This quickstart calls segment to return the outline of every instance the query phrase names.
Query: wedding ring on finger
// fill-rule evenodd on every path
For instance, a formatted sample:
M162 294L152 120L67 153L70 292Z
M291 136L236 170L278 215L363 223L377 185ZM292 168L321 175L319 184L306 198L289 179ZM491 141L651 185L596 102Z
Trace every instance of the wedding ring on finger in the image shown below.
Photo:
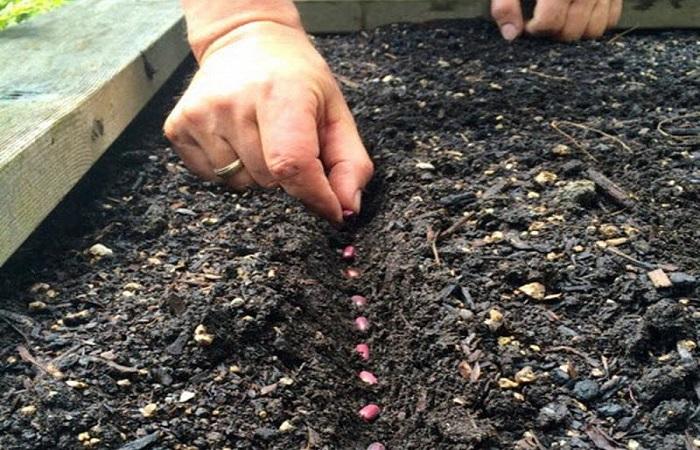
M214 168L213 171L216 176L224 180L226 180L234 175L244 168L243 164L241 160L237 159L224 167L220 168Z

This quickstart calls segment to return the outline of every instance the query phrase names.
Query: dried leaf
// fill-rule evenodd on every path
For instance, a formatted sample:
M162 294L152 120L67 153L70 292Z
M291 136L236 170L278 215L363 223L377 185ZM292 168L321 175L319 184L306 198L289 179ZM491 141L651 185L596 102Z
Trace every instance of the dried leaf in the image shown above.
M472 369L467 361L461 361L458 366L458 371L459 373L463 378L468 380L471 379Z

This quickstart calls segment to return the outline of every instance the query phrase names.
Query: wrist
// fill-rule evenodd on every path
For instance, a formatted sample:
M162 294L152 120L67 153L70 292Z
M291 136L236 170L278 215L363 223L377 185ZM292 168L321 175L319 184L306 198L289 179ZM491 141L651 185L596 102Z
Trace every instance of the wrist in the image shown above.
M291 0L181 0L187 21L188 40L196 59L201 63L206 56L227 43L235 41L239 35L243 35L242 29L250 29L249 25L256 23L272 23L303 31L303 27L297 10Z

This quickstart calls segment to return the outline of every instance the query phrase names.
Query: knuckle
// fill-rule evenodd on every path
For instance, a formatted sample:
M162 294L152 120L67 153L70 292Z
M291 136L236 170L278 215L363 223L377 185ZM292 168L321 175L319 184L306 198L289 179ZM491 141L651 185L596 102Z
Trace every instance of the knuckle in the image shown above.
M270 173L275 181L280 181L294 177L300 174L304 168L304 161L298 158L287 156L279 156L270 163L269 168Z
M367 174L371 177L374 173L375 169L374 164L370 159L366 159L360 163L359 167L362 172Z
M492 17L497 21L500 21L505 19L512 18L516 13L516 9L512 2L498 1L493 3L491 10Z
M207 120L208 114L207 108L199 102L184 105L182 112L182 118L186 121L192 126L196 128L201 128L205 126Z

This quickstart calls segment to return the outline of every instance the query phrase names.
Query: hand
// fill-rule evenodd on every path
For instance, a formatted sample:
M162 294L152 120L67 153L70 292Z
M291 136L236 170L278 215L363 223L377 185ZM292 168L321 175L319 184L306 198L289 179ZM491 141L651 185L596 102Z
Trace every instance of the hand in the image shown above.
M524 32L533 35L546 35L562 41L570 42L584 38L593 39L602 36L607 29L616 25L621 16L623 0L537 0L534 12L533 18L525 24L522 14L520 0L492 0L491 7L491 12L501 31L502 36L509 41L513 40Z
M214 169L222 168L240 158L244 168L222 181L232 188L242 189L255 184L264 187L281 186L288 194L299 199L312 211L332 222L342 222L342 210L359 212L362 190L373 175L373 166L360 138L350 111L329 68L302 30L273 22L258 22L243 25L211 46L201 58L201 66L185 93L166 121L164 132L188 168L204 179L217 180Z

